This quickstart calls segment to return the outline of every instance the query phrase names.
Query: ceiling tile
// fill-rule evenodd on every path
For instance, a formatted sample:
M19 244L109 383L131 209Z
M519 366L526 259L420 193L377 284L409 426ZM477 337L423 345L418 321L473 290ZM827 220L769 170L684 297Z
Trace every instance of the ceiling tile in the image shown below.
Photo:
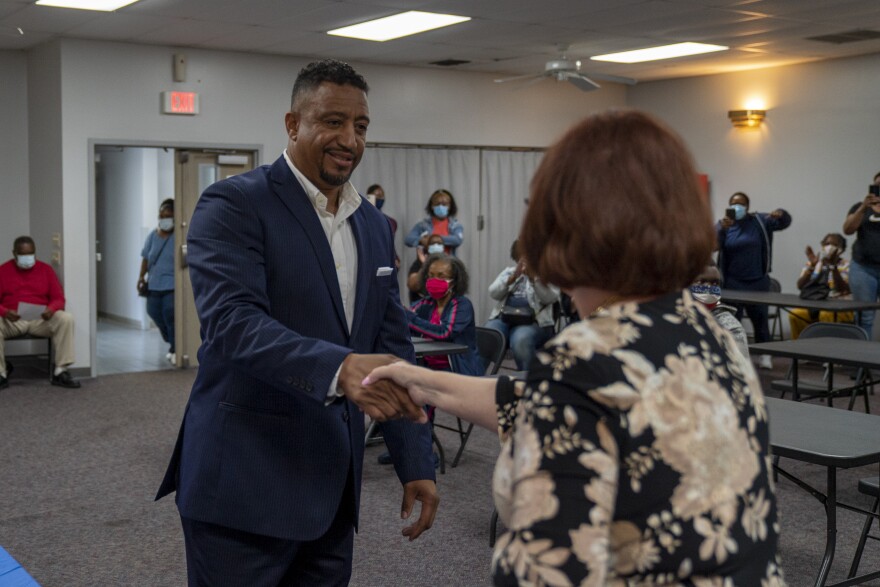
M62 33L97 17L100 13L82 10L39 6L31 4L2 19L4 24L20 27L26 31L50 33Z

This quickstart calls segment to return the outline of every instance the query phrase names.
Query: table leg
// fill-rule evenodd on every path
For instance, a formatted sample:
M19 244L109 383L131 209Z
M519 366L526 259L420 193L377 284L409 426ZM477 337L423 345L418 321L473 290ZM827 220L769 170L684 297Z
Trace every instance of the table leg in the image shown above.
M825 504L826 518L826 548L815 585L817 587L824 587L830 570L835 552L837 531L836 526L836 513L837 509L836 494L836 467L827 467L827 487Z
M792 358L792 381L793 401L800 401L799 395L798 386L798 361L796 358Z
M832 397L833 383L834 369L834 365L831 361L828 364L828 370L827 377L828 375L827 384L827 388L828 392L827 399L827 403L829 407L833 407Z

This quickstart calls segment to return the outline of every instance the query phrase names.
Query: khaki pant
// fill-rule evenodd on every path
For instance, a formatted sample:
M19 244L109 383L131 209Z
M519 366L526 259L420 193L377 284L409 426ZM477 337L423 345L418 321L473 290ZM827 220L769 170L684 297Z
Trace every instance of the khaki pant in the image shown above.
M47 321L41 319L28 321L20 320L12 322L4 318L0 318L0 335L4 339L11 338L27 334L37 337L51 338L55 354L55 366L60 367L66 367L75 362L74 349L74 320L72 315L64 311L59 310ZM4 349L0 343L0 373L6 373L6 365Z
M853 312L837 312L835 317L835 312L825 311L820 311L818 315L818 319L813 319L809 310L805 308L793 308L789 310L789 318L792 340L797 339L805 328L810 324L816 322L824 322L853 323Z

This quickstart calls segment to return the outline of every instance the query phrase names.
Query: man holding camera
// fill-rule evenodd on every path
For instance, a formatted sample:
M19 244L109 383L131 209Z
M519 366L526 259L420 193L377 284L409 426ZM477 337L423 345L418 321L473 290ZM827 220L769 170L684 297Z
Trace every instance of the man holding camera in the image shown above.
M770 291L770 274L772 266L772 240L774 231L785 230L791 223L792 218L788 212L782 209L777 209L770 213L749 212L750 200L744 192L736 192L731 196L725 216L716 225L718 244L718 266L722 273L724 288L745 291ZM744 311L753 324L755 342L766 342L770 340L767 305L737 305L736 319L741 319ZM757 366L765 369L772 369L772 358L768 355L761 355Z

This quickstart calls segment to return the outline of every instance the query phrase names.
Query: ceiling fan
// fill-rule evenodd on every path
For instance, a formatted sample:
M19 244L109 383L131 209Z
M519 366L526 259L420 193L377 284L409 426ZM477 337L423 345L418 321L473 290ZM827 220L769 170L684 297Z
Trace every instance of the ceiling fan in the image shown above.
M502 83L532 79L534 84L544 78L555 78L558 82L567 81L582 91L592 91L602 87L592 79L596 79L629 85L637 84L637 80L626 77L596 73L589 73L589 76L580 72L581 60L569 60L564 53L567 47L559 47L562 54L560 58L547 61L544 70L538 73L498 79L493 80L497 83Z

